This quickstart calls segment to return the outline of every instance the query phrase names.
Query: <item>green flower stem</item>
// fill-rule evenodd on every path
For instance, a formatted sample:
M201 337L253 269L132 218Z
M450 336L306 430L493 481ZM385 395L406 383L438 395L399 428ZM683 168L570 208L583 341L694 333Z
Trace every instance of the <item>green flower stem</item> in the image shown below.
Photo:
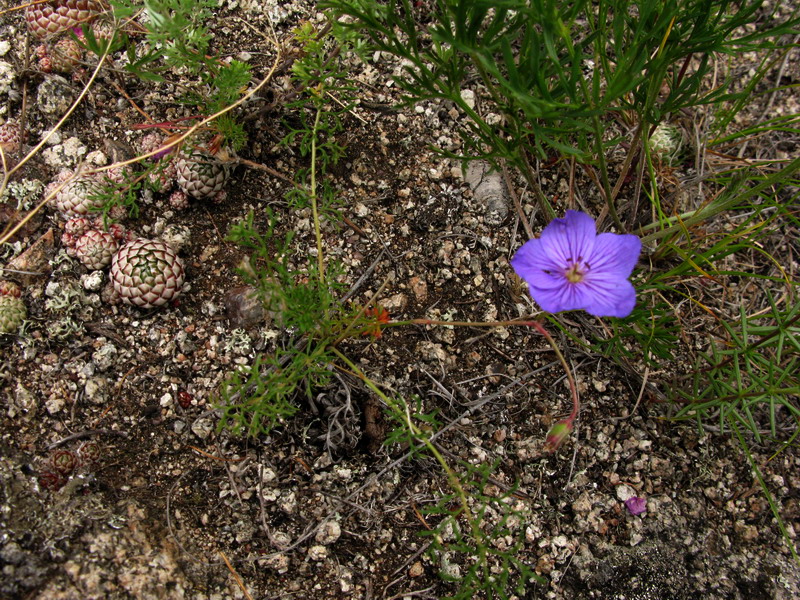
M538 199L541 207L549 220L556 219L556 214L552 205L548 200L544 192L539 185L534 172L527 158L524 154L519 159L521 163L520 169L526 181L531 188Z
M601 187L610 214L616 226L620 232L626 231L617 213L615 198L610 184L603 140L604 127L599 115L596 114L592 116L592 125L594 129L594 141L595 141L598 170L600 174ZM581 85L587 105L594 107L594 103L585 80L581 79Z
M638 147L642 132L643 126L643 122L640 122L636 129L627 154L619 175L618 179L611 193L610 201L612 204L616 202L616 199L624 183L633 162L634 157L638 154Z
M568 380L573 402L573 408L571 413L567 420L571 424L575 419L579 411L580 404L576 385L570 368L566 360L555 341L540 322L531 320L530 325L545 337L553 349L565 370L565 373Z

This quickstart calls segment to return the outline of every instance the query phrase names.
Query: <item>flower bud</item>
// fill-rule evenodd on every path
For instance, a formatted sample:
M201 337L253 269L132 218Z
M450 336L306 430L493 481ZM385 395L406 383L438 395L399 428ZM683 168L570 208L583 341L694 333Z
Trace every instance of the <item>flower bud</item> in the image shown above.
M547 435L545 443L545 451L550 453L555 451L571 433L573 429L573 425L571 420L567 419L553 425Z

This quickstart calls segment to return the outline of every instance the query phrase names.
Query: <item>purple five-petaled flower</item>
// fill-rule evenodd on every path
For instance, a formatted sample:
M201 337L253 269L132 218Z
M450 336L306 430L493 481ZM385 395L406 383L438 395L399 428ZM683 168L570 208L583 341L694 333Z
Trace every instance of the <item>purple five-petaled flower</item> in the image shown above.
M568 210L564 218L551 221L544 229L540 237L526 242L510 261L514 270L528 284L531 295L543 310L552 313L568 310L584 310L597 317L626 317L632 312L636 301L636 291L628 279L637 263L641 248L641 241L633 234L596 233L595 221L583 212Z

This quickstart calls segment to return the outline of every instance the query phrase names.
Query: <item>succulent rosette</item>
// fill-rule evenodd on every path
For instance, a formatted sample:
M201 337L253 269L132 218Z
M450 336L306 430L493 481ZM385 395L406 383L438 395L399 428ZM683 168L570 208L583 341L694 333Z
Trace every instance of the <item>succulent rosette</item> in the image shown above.
M672 164L677 162L682 153L684 145L684 139L683 134L680 128L674 125L668 124L660 124L651 135L649 139L649 143L651 152L656 155L659 159L668 164Z
M184 279L184 267L183 262L168 244L158 241L139 238L122 246L112 258L111 279L115 291L125 303L143 308L150 308L163 305L177 298L182 291Z
M189 201L188 196L184 191L180 190L175 190L169 197L168 201L171 207L177 210L183 210L187 209L189 205Z
M27 315L25 304L21 298L13 295L0 295L0 333L15 333L19 328Z
M189 196L199 199L214 198L219 196L228 178L229 170L226 165L210 154L197 150L189 152L184 152L176 161L176 177L179 187Z
M85 217L73 217L66 222L64 228L66 233L75 236L80 236L90 229L92 225L91 221Z
M75 67L79 64L83 57L83 53L81 48L72 38L62 38L55 43L49 50L44 44L39 46L36 51L39 61L39 67L42 72L49 73L53 72L62 73L71 73Z
M144 135L139 142L139 148L141 152L146 154L157 151L164 146L166 139L163 135L157 132L151 131Z
M101 208L103 203L100 197L103 191L102 185L93 176L80 176L74 180L66 184L57 194L53 200L55 206L66 218L79 217L88 214L91 210Z
M18 298L21 296L21 289L18 285L13 282L9 281L0 281L0 296L12 296Z
M42 39L55 34L62 32L90 21L98 15L103 9L101 2L97 0L49 0L51 1L29 3L25 14L30 32L35 36Z
M75 244L75 252L80 261L89 269L96 270L105 268L111 261L114 254L118 248L118 244L117 240L112 233L92 229L82 235Z
M0 125L0 146L4 152L15 152L20 148L21 137L19 125L15 122L11 121L7 121L2 125Z

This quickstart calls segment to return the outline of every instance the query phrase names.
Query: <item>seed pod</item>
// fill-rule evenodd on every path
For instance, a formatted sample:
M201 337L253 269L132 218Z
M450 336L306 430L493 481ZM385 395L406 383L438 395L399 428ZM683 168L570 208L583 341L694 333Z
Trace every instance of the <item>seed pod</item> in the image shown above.
M110 233L92 229L83 234L77 241L75 247L76 255L87 268L94 270L101 269L107 266L111 261L112 257L118 248L118 243L114 236Z
M144 308L149 308L163 305L178 297L182 291L184 279L184 266L182 261L168 245L162 242L140 238L123 246L112 258L111 279L114 289L125 303Z
M229 170L226 165L210 154L199 151L181 154L176 163L178 186L188 195L198 199L212 198L223 189L229 174Z

